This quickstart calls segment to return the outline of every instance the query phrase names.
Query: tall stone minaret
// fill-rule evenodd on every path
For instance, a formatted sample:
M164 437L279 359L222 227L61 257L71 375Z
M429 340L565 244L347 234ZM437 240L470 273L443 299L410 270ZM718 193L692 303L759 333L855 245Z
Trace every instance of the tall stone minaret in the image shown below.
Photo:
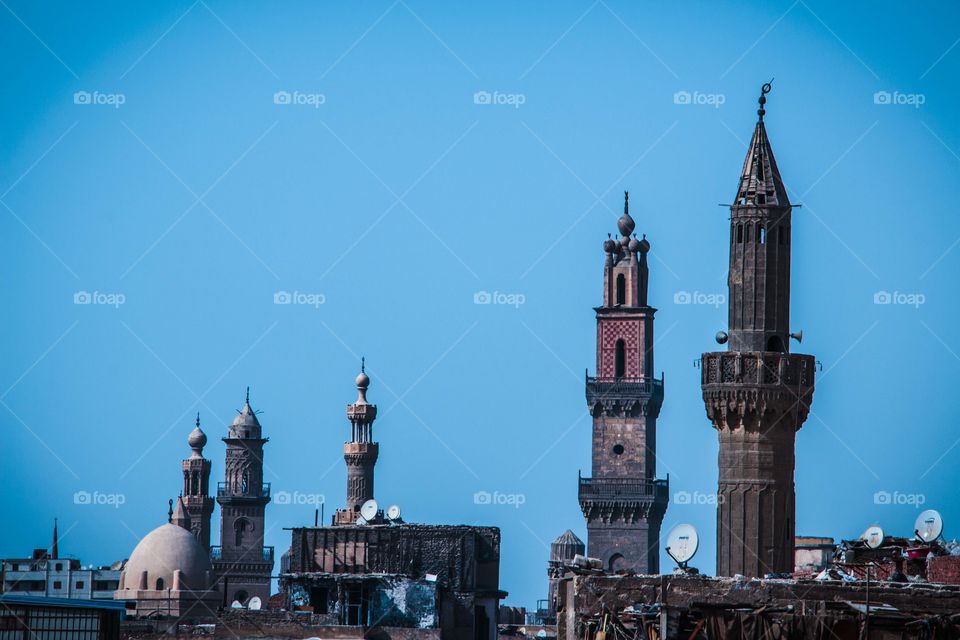
M265 506L270 502L270 485L263 482L263 448L268 439L262 437L262 429L256 414L251 408L248 388L245 403L229 428L227 437L222 439L226 444L225 481L218 485L217 501L221 508L221 546L212 550L213 565L229 603L235 600L245 603L250 597L259 596L264 603L270 595L270 582L273 565L273 547L264 547Z
M345 508L337 510L334 523L340 525L355 524L360 514L360 507L368 500L374 498L374 468L378 458L379 444L373 441L372 426L377 414L377 406L367 403L366 394L371 379L365 374L365 364L362 364L361 372L355 380L358 393L357 401L347 406L347 417L351 425L351 439L344 444L344 455L347 471L346 502Z
M807 417L814 390L814 356L789 353L790 268L791 254L791 206L770 145L763 120L769 83L762 88L758 120L745 161L735 202L730 207L729 315L727 332L717 334L717 342L729 342L728 351L702 354L702 389L707 415L720 437L717 536L717 575L726 576L741 574L748 576L792 572L794 565L795 509L794 469L795 465L795 434Z
M203 449L207 442L207 437L200 427L200 418L198 413L195 427L188 437L187 441L192 450L192 455L182 461L183 479L182 501L190 522L190 529L204 548L209 550L210 546L211 517L214 506L214 501L209 492L209 481L211 469L211 461L203 457Z
M620 240L607 239L603 245L606 256L603 281L603 304L597 308L596 377L587 377L586 384L587 405L593 417L592 444L592 477L579 480L579 499L588 529L587 551L589 556L599 558L607 570L630 569L642 573L659 573L659 534L668 499L668 482L656 479L656 423L663 400L663 379L654 378L653 337L655 309L648 304L648 240L631 237L636 225L629 212L628 195L625 194L624 212L618 223Z

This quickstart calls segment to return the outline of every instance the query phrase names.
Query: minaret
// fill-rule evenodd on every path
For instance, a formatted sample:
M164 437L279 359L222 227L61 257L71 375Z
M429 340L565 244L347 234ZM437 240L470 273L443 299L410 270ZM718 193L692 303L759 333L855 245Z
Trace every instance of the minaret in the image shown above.
M263 446L269 440L262 437L262 429L256 414L251 408L248 387L245 403L229 428L227 437L222 438L226 445L225 481L218 484L217 501L221 508L221 545L211 549L214 569L222 583L229 602L237 600L243 603L252 596L259 596L263 602L270 596L270 578L273 566L273 547L264 547L265 508L270 499L270 485L263 482Z
M374 498L374 468L379 454L379 444L373 441L372 426L377 414L377 406L367 403L366 394L371 379L365 374L365 363L362 362L361 371L355 381L358 392L357 401L347 406L346 413L351 426L351 439L344 444L344 455L347 471L346 508L337 510L334 523L338 525L355 524L360 515L360 507L368 500Z
M211 462L203 456L203 449L207 442L207 437L200 427L200 418L198 413L195 427L188 437L187 441L192 450L192 455L182 461L183 479L182 500L190 521L190 529L204 548L209 550L210 546L211 517L214 505L214 500L209 494L209 480L211 468Z
M659 534L668 499L668 481L656 479L656 423L663 400L663 379L654 378L653 337L655 308L648 305L648 240L631 237L636 225L629 212L628 194L625 193L624 213L618 222L620 241L609 238L602 244L606 255L603 282L603 305L595 308L597 324L596 353L596 377L586 378L586 399L593 419L592 442L592 477L579 480L579 501L587 523L589 556L599 558L607 570L631 569L639 573L659 573Z
M789 573L794 568L795 504L794 475L795 460L795 434L806 420L814 391L814 357L789 352L790 269L792 236L790 203L763 122L769 82L762 89L758 119L743 168L735 202L730 206L729 331L716 334L719 344L729 341L728 351L702 354L702 389L707 415L720 436L717 538L717 574L724 577L738 574L761 577L768 573Z
M59 559L58 542L58 533L57 518L55 518L52 540L50 555L51 559Z

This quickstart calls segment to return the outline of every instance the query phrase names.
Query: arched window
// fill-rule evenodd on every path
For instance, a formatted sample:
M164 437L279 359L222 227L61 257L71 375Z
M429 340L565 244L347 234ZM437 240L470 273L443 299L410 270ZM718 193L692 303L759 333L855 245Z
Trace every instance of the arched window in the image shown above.
M742 243L743 241L743 229L742 225L737 225L736 238L736 242L738 243Z
M762 223L757 223L757 241L761 244L765 244L765 229Z
M156 581L156 591L160 591L164 590L164 582L163 578L157 578Z
M244 471L242 476L241 485L241 493L246 494L248 490L249 479L247 471Z
M245 534L252 529L251 523L245 518L240 518L234 522L235 534L235 545L240 546L242 545Z
M624 274L618 274L616 281L616 303L621 305L625 303L625 278Z
M616 572L617 570L625 568L625 563L624 556L618 553L616 553L610 557L608 561L608 572Z
M615 378L621 378L625 376L625 345L624 340L621 339L616 342L615 349Z
M767 342L767 351L774 352L779 352L781 353L785 351L784 347L783 342L779 336L771 336Z

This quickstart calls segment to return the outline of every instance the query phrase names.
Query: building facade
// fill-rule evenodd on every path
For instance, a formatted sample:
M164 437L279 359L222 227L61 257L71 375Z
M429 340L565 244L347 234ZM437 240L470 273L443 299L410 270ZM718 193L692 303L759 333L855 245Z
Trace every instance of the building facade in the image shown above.
M771 149L764 122L767 83L760 96L759 116L743 167L735 202L730 206L728 331L717 333L718 343L729 343L727 352L704 353L701 361L702 389L706 412L720 438L717 537L717 576L761 576L794 571L795 505L794 473L795 461L795 435L807 417L814 390L814 356L789 353L789 339L801 336L790 332L791 213L793 209Z
M579 479L579 500L588 530L587 550L589 556L599 558L608 571L631 570L641 573L659 573L659 534L668 499L668 481L656 479L656 426L664 395L663 379L654 376L654 317L656 310L648 304L648 240L631 237L636 225L629 212L628 194L625 194L624 212L618 223L621 239L604 241L603 304L595 309L597 324L596 353L596 376L586 379L586 399L593 419L592 438L592 477Z
M273 548L264 546L265 507L270 501L270 483L263 483L263 447L269 439L263 438L261 425L251 405L248 388L245 403L228 430L228 435L222 439L226 445L224 481L218 484L217 502L220 506L220 545L211 548L211 556L220 587L228 603L237 601L243 604L256 595L265 603L270 597L271 578L274 561Z

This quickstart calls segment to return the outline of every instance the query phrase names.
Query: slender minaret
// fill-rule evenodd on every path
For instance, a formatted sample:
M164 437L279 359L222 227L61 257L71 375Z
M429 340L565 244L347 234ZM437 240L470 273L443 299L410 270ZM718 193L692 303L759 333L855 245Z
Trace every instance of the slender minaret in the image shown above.
M209 494L209 480L211 469L211 461L203 457L203 449L207 442L207 437L200 427L200 418L198 413L195 427L188 437L187 441L192 450L192 455L182 461L183 479L182 500L190 522L190 529L204 548L210 550L210 541L211 517L215 501Z
M727 332L717 333L718 343L729 342L728 351L702 354L702 391L707 414L720 438L717 537L717 574L721 576L743 575L750 576L792 572L794 565L795 507L794 471L795 463L795 434L806 420L814 391L814 356L789 353L790 327L791 205L772 151L763 121L769 82L762 89L758 119L742 171L736 200L730 207L729 315Z
M50 555L51 559L59 559L58 542L58 533L57 518L55 518L51 548Z
M356 402L347 406L346 413L351 426L351 439L344 444L344 455L347 471L346 502L345 508L337 510L335 517L335 524L342 525L355 524L360 514L360 507L368 500L374 498L374 468L378 458L379 444L373 441L372 426L377 414L377 406L367 403L366 394L371 379L365 374L365 363L362 359L361 373L355 379L358 395Z
M273 565L273 547L264 547L265 506L270 502L270 485L263 482L263 448L268 439L263 437L261 424L251 406L248 387L245 403L229 428L227 437L222 438L226 445L225 481L218 485L217 501L221 508L221 546L211 549L214 568L230 603L235 600L243 603L255 595L265 602L270 596L270 581Z
M596 377L586 377L586 395L588 408L593 418L592 443L592 477L579 480L579 501L588 526L587 555L600 559L608 571L628 569L641 573L659 573L659 535L668 500L668 482L656 479L656 424L664 396L663 378L655 379L653 337L655 309L648 304L648 240L631 237L636 225L629 212L628 194L625 194L624 212L618 222L620 241L609 238L602 244L606 255L603 280L603 304L595 309L597 325L596 352Z

